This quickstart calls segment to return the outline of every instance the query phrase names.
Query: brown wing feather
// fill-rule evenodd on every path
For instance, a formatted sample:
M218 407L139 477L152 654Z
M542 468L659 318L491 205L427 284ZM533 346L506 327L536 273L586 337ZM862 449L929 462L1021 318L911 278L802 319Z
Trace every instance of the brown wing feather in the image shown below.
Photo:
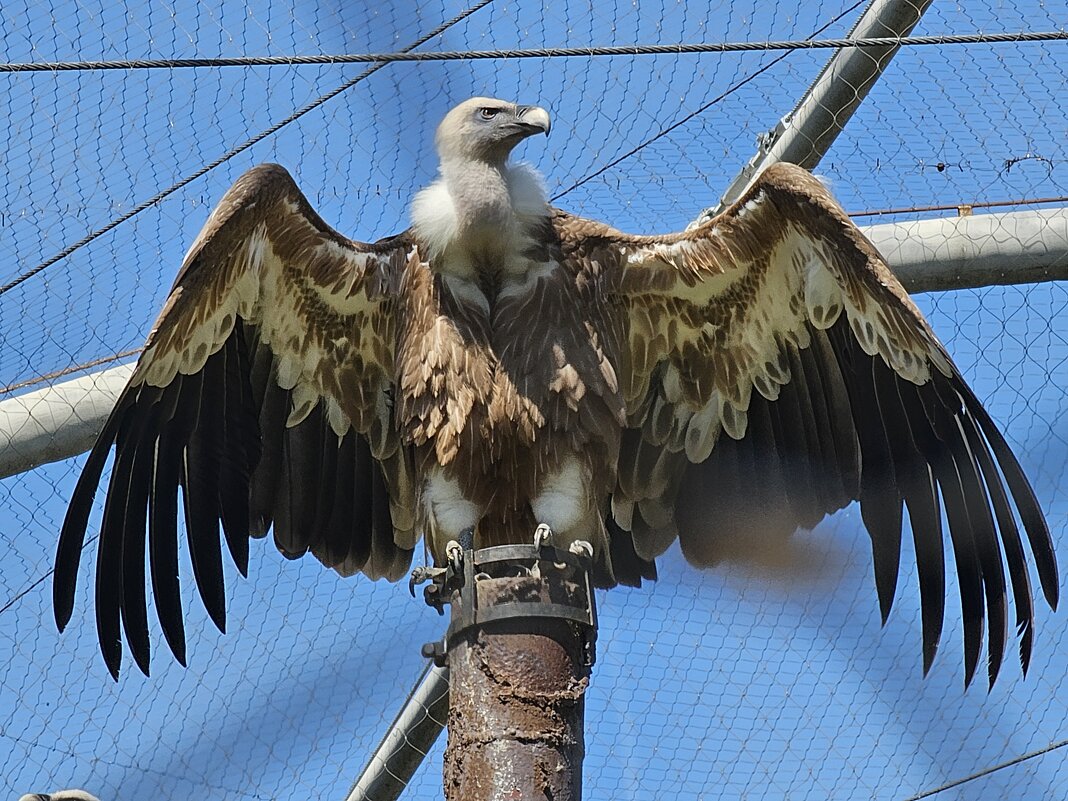
M944 602L941 508L945 509L958 573L964 620L966 680L970 681L978 662L985 618L989 625L988 674L992 683L1000 665L1006 634L1006 566L1015 600L1023 666L1029 659L1033 614L1028 571L1015 517L1023 523L1047 601L1057 604L1057 571L1047 524L1018 463L919 311L884 262L818 180L800 168L783 164L769 168L737 204L699 228L664 237L634 237L576 220L570 226L603 250L618 249L618 294L630 326L621 376L633 430L625 434L613 507L618 522L633 533L639 555L653 558L678 534L686 557L699 565L715 562L740 540L792 532L857 499L872 540L877 589L884 618L896 591L904 507L909 511L918 556L926 670L932 662L941 631Z
M146 532L151 579L162 629L175 655L184 663L185 649L177 574L177 493L180 485L194 574L204 605L220 630L225 624L220 524L229 550L242 574L248 569L248 536L262 536L273 523L277 546L292 558L309 551L339 572L398 578L405 570L415 545L410 457L399 447L391 405L396 289L408 258L419 258L406 234L371 245L348 241L321 220L282 167L262 164L242 176L222 199L188 253L136 369L86 463L64 521L57 556L54 593L56 620L63 629L72 614L77 570L93 498L111 447L117 447L101 530L96 572L98 629L106 663L115 676L121 662L120 620L137 664L147 673L149 652L144 565Z

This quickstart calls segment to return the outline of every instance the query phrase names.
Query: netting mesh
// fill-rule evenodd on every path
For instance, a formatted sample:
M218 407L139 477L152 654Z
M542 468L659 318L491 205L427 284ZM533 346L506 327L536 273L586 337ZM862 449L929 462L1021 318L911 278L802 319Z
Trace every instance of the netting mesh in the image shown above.
M961 688L959 613L951 598L943 646L931 676L921 679L917 582L908 551L892 620L881 630L867 544L855 507L794 538L789 570L756 572L734 565L699 574L672 550L654 587L601 594L599 660L587 703L585 784L589 798L907 798L1068 738L1068 623L1040 609L1036 653L1029 677L1008 663L994 691ZM71 785L87 787L105 800L132 798L343 798L423 665L418 645L439 635L440 620L398 587L337 578L312 561L285 562L267 542L253 542L249 582L228 574L229 634L215 633L183 573L191 667L170 663L157 631L153 678L130 671L112 684L97 654L90 599L92 559L83 564L75 621L61 638L53 630L49 577L57 533L81 460L73 458L0 482L0 791L8 796ZM389 64L0 297L0 387L138 349L191 239L224 189L251 164L273 160L288 166L322 217L352 237L372 240L405 227L407 200L435 171L432 129L451 104L476 93L545 104L554 114L554 134L520 152L542 170L558 205L635 232L678 230L715 199L752 153L755 135L774 126L817 74L828 53L798 51L780 59L776 53ZM9 282L367 69L355 65L8 74L0 105L7 130L0 215L0 284ZM903 48L819 167L849 211L898 211L865 223L931 217L910 209L1068 196L1065 43L1038 44ZM466 10L463 3L288 4L112 3L10 0L0 12L5 62L395 51ZM1068 518L1068 435L1063 426L1068 369L1068 290L1060 283L923 295L918 302L1017 451L1060 541ZM432 39L423 49L460 50L564 45L776 40L845 35L861 8L848 2L508 3L494 0ZM1060 3L933 5L915 31L923 34L1064 29L1068 12ZM1062 751L1053 751L939 794L938 798L1063 798L1068 792ZM440 797L440 742L405 797ZM727 96L683 125L670 126L725 92Z

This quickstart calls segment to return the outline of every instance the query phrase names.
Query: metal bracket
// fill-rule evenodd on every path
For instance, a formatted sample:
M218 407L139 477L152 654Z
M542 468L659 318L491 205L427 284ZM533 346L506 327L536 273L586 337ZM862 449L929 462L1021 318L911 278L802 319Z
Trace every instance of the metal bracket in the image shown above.
M536 618L564 620L577 626L583 634L584 662L588 668L593 666L596 656L597 617L594 591L590 581L591 556L579 548L577 553L544 544L516 544L464 551L458 560L450 560L448 567L423 574L431 583L424 590L425 602L443 614L446 603L453 606L453 616L443 641L424 644L422 654L441 667L446 663L449 643L474 628L509 619ZM517 571L535 575L556 575L580 584L579 605L533 601L503 603L486 608L478 608L476 583L482 580L516 575Z

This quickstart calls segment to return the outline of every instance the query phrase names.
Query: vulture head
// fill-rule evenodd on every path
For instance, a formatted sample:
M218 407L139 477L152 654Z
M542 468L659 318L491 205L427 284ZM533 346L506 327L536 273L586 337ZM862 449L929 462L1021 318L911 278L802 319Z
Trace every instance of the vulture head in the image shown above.
M541 133L548 135L550 128L550 118L547 111L537 106L521 105L492 98L476 97L459 104L447 114L437 129L435 140L437 151L443 162L457 160L478 160L498 164L505 162L513 148L522 140L534 134Z
M45 793L26 794L20 797L18 801L100 801L96 796L86 791L78 789L68 789L49 794Z

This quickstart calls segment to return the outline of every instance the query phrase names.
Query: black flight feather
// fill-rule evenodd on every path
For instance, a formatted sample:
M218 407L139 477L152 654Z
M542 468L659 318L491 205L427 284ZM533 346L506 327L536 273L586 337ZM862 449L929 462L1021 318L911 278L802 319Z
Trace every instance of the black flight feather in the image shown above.
M969 388L962 380L956 379L953 384L984 434L991 448L1012 495L1029 541L1045 597L1051 608L1056 609L1059 597L1058 567L1048 526L1032 487L1024 474L1019 462L995 424Z
M69 622L73 612L78 569L94 497L104 468L120 427L125 411L131 404L138 388L127 388L121 395L84 464L66 512L59 537L53 582L53 609L57 627L61 633Z
M232 557L240 573L247 577L249 555L251 474L260 458L260 435L257 417L259 408L254 405L249 377L251 365L242 321L238 318L233 332L224 346L225 358L225 372L223 422L223 450L220 468L219 498L224 534Z
M351 530L343 535L347 540L347 559L353 564L365 565L372 554L373 528L372 467L370 450L365 438L352 430L346 437L346 447L351 453L352 472L348 476L348 492L351 496Z
M186 665L186 650L179 580L177 519L178 515L178 492L185 447L198 420L204 376L203 370L188 376L176 375L172 383L179 399L169 422L162 427L157 448L149 513L149 560L156 610L166 641L180 664Z
M287 500L281 489L282 479L285 473L283 458L283 445L286 432L285 425L289 407L289 396L270 379L273 364L269 362L265 368L266 382L262 389L262 396L257 403L257 387L253 386L253 404L259 406L258 422L260 431L261 453L250 479L250 533L258 537L265 536L268 530L279 515L279 504ZM258 355L254 370L261 370L263 361Z
M1032 626L1034 611L1030 580L1023 546L1006 490L988 447L972 416L966 411L960 415L960 421L970 448L976 459L986 485L995 514L1007 564L1016 613L1016 626L1020 641L1020 655L1022 670L1026 674L1030 661L1033 632Z
M327 540L330 521L336 500L336 477L339 456L338 447L339 439L331 427L324 413L322 419L321 447L316 472L316 490L314 504L314 515L311 519L309 537L315 551L322 553Z
M369 446L364 439L364 445L367 449L367 457L370 463L371 483L372 532L371 561L377 573L391 579L398 577L391 574L395 565L396 547L389 503L388 492L381 467L370 454Z
M978 662L984 624L984 591L979 560L972 534L972 524L958 468L946 444L935 426L939 441L927 456L931 464L943 498L957 572L962 611L965 659L965 685L970 684ZM935 410L940 407L940 403L929 383L915 389L929 420L935 420Z
M789 343L785 349L791 375L790 383L792 386L803 438L800 456L803 468L807 474L812 493L811 500L814 512L818 515L817 522L833 505L825 490L826 477L819 431L810 394L812 390L808 383L808 378L797 347Z
M122 646L120 635L122 540L122 525L125 515L125 497L130 468L135 449L131 445L131 438L136 427L136 416L124 414L116 438L116 457L113 469L113 479L108 488L101 525L97 555L95 594L96 619L99 642L106 666L113 678L117 680L121 662Z
M834 428L844 424L833 420L827 397L834 389L826 386L817 362L820 358L819 352L815 350L816 331L810 326L810 346L797 351L797 362L804 379L808 405L814 425L814 432L816 439L814 454L818 463L817 481L822 490L822 495L825 511L833 511L845 505L853 497L847 494L842 479L842 468L839 464L836 448Z
M366 552L361 558L357 548L351 547L359 538L367 539L359 527L360 503L357 499L362 485L356 478L357 473L355 440L358 435L350 429L339 442L334 454L334 471L328 479L334 487L332 504L329 509L329 515L322 534L325 553L329 564L338 565L346 562L351 569L360 569L366 559Z
M159 439L149 503L149 548L151 577L157 615L166 640L172 652L182 665L186 666L186 650L179 581L177 516L178 512L178 478L183 449L182 419L178 419L166 425Z
M811 332L812 342L810 349L812 356L812 363L818 371L818 381L810 381L810 385L817 382L822 389L829 416L836 464L843 493L840 506L844 506L850 501L860 496L860 469L861 461L858 438L853 420L853 412L841 368L832 348L827 332L813 328Z
M309 527L314 518L317 489L315 485L323 439L321 406L317 405L303 421L284 430L282 437L282 462L283 466L278 495L281 506L276 508L274 535L276 544L288 558L298 558L308 551L310 539Z
M225 631L225 597L219 525L221 516L218 501L218 486L222 448L223 354L219 352L209 357L203 371L204 375L196 424L191 433L179 475L183 490L187 531L194 576L200 596L211 619L220 631Z
M902 396L902 388L915 386L899 377L883 365L877 363L874 375L880 414L884 417L886 430L894 433L887 438L894 461L898 484L908 510L916 558L920 593L923 646L923 662L925 675L932 665L940 639L944 618L945 592L945 574L941 517L936 486L928 463L916 441L925 437L928 443L935 438L925 415L917 400L910 412ZM915 395L911 389L905 389L913 399Z
M153 389L151 394L146 386L138 403L140 407L137 437L126 487L126 505L123 525L122 564L122 598L121 607L123 628L136 664L147 677L149 672L150 642L148 624L145 576L147 506L151 488L160 419L165 410L158 397L163 393L176 394L170 387L163 391Z
M882 620L886 622L895 595L899 571L903 513L902 495L899 491L886 430L879 409L873 372L883 366L882 362L864 353L843 316L831 330L839 343L840 365L845 376L861 451L860 500L861 516L871 539L875 579Z
M823 516L823 510L816 509L814 503L815 491L806 452L806 445L797 392L795 377L791 376L790 380L781 387L778 399L768 407L772 431L779 453L788 497L797 525L806 528L812 528Z

